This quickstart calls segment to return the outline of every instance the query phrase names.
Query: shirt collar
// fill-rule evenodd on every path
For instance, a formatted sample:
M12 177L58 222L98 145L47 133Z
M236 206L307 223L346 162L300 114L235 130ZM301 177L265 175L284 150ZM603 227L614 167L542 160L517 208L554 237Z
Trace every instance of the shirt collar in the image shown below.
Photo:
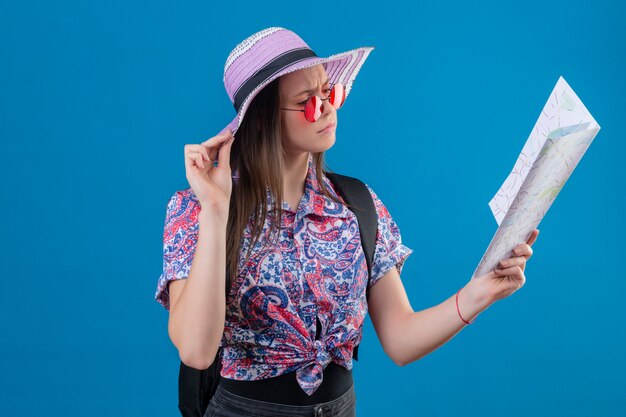
M295 208L297 218L301 218L309 214L313 214L323 217L332 217L347 218L349 215L349 210L345 203L337 203L322 193L320 185L317 179L315 163L312 153L309 153L307 174L305 180L305 187L303 196L300 202L299 207ZM342 201L344 200L335 191L331 182L326 175L323 175L324 184L331 195L337 197ZM272 198L268 189L268 211L272 210L271 206ZM286 201L282 201L283 210L290 210Z

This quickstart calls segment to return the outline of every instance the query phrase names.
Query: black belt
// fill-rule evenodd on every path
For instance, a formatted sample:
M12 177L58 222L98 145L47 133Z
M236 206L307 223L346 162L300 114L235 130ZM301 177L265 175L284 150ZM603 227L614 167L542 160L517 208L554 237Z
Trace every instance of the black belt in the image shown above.
M323 370L323 381L311 396L302 390L296 379L296 370L276 377L252 381L240 380L235 380L223 377L220 378L220 383L228 392L244 397L262 401L293 405L310 405L318 403L331 401L339 397L346 392L353 384L352 370L348 370L332 361Z

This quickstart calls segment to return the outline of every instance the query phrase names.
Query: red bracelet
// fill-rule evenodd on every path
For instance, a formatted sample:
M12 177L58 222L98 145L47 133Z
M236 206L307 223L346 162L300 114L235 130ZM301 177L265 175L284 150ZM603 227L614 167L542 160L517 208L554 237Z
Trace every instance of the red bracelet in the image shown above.
M458 301L458 296L461 289L459 289L456 294L456 303L457 311L461 320L467 324L471 324L475 322L476 318L476 317L470 322L466 321L461 315L459 308Z

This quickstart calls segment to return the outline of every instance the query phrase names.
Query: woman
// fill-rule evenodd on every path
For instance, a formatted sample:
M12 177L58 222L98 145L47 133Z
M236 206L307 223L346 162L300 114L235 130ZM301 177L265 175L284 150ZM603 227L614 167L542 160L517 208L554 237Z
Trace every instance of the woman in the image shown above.
M437 306L414 313L399 276L405 260L413 251L402 244L399 228L378 196L368 185L378 217L374 258L369 279L356 219L325 174L323 154L334 145L338 109L342 106L361 67L373 48L364 47L320 59L297 34L274 26L251 35L233 49L226 62L224 82L238 116L218 135L202 143L185 145L186 174L191 188L174 193L168 204L164 237L164 266L155 297L170 312L168 332L185 365L206 370L221 346L222 378L204 416L236 416L253 414L259 416L355 416L356 404L352 374L352 350L361 341L363 320L368 311L384 350L395 363L403 367L440 347L496 300L509 296L525 283L523 271L538 230L516 248L517 255L502 261L502 268L469 281L459 292ZM371 289L368 300L365 296L366 287Z

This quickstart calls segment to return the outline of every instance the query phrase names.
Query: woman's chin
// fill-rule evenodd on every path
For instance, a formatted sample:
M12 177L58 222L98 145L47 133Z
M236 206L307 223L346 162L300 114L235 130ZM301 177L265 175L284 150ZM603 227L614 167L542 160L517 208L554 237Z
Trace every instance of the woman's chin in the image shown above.
M333 132L327 134L321 135L322 134L319 135L320 139L318 143L323 149L322 150L316 152L320 152L328 149L334 145L336 138L334 130Z

